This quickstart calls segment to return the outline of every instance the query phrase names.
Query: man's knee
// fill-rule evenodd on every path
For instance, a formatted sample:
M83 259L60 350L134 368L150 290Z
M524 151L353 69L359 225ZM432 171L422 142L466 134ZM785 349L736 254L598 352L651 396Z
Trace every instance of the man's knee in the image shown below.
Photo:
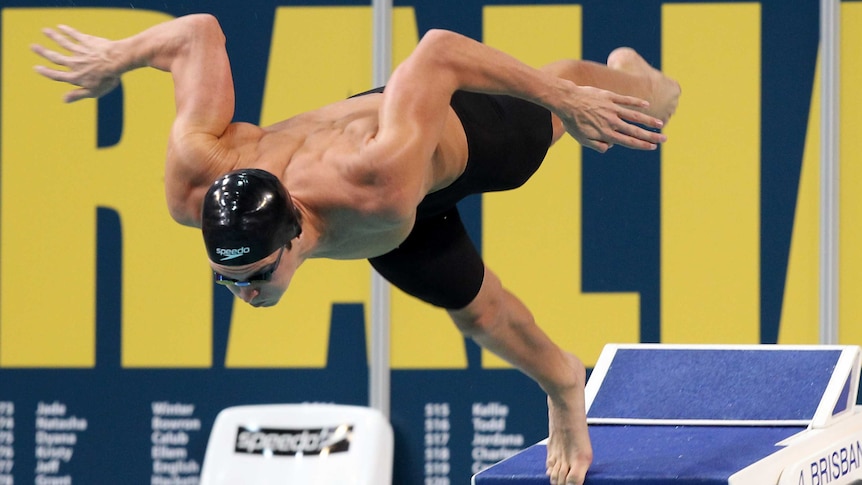
M449 311L450 316L458 329L465 337L474 337L478 335L486 334L498 321L497 312L495 308L487 307L480 309L471 309L469 306L460 310Z
M491 273L486 271L486 275L479 293L467 306L461 309L447 311L461 333L467 337L473 337L477 335L486 334L495 326L500 323L504 313L504 291L498 279Z

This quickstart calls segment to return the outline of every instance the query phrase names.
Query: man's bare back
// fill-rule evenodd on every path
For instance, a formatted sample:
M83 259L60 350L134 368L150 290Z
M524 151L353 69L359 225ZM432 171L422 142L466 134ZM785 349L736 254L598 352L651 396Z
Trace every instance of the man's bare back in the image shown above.
M363 149L376 135L379 126L378 113L382 95L375 93L340 101L316 110L300 114L265 128L245 123L232 123L221 137L212 140L213 147L201 146L198 151L204 155L219 149L221 161L230 161L221 168L226 171L242 168L260 168L278 175L296 205L321 237L310 258L364 259L384 254L404 240L412 228L413 218L400 207L387 207L386 202L392 182L381 180L387 176L378 172L374 161ZM459 119L451 109L439 144L430 159L404 161L418 171L425 171L429 189L408 195L418 203L426 194L447 187L463 172L467 159L467 141ZM202 192L184 192L197 200L182 199L176 207L200 207ZM190 225L200 228L200 215L196 212Z

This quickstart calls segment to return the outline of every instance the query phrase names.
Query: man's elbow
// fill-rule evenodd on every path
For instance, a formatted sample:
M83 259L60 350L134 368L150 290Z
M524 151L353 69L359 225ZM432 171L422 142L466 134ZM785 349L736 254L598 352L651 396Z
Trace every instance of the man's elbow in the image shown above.
M452 52L451 49L455 48L460 35L452 31L443 29L430 29L422 37L417 47L417 51L421 49L438 54L445 54ZM433 57L440 57L439 55Z
M205 13L200 14L192 14L185 17L189 30L193 33L195 37L199 37L204 39L209 42L216 42L225 43L225 36L219 22L216 17L211 14Z
M455 32L442 29L432 29L425 34L414 52L414 61L423 68L425 72L433 76L438 84L446 82L454 83L453 90L464 83L463 74L468 67L464 64L467 59L464 55L464 51L469 42L467 38Z

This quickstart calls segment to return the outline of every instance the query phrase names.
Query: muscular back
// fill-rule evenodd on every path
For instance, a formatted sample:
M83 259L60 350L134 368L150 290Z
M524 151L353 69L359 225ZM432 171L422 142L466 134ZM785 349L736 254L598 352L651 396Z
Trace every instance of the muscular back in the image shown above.
M303 227L310 223L320 236L312 257L345 259L366 258L382 254L396 247L407 235L412 227L416 207L426 194L447 186L463 172L467 156L466 140L458 118L451 110L437 148L428 160L405 159L396 161L410 167L407 177L415 176L425 180L420 189L405 192L405 188L418 186L391 176L387 163L381 163L379 152L372 147L378 131L381 94L372 94L339 102L320 109L302 114L265 128L243 123L232 123L221 137L200 143L193 149L170 150L168 166L172 165L171 156L192 156L199 159L194 165L205 169L207 173L179 177L187 183L171 183L168 187L168 203L175 219L184 224L200 226L199 210L203 194L214 179L227 171L251 167L265 169L278 176L303 215ZM188 183L193 178L205 183ZM179 179L168 175L167 181Z

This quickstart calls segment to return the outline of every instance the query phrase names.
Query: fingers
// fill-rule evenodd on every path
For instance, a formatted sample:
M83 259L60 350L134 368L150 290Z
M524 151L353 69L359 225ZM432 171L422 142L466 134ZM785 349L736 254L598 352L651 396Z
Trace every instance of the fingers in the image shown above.
M66 71L61 71L44 67L45 66L35 66L35 71L40 74L52 80L64 82L72 84L76 84L73 73ZM91 90L84 88L80 88L69 92L64 97L64 101L68 103L76 101L84 98L95 97Z
M645 114L636 111L624 109L620 111L618 120L613 127L615 131L609 135L609 141L610 145L617 144L633 149L648 150L653 150L657 148L658 144L663 143L667 140L667 136L659 132L644 128L643 126L659 129L664 125L662 121Z
M621 108L618 114L619 122L615 127L616 135L613 140L619 144L633 149L648 150L655 150L660 143L664 143L667 139L666 135L643 128L644 126L655 129L661 129L664 125L663 121L634 109ZM639 108L649 106L646 102L637 98L626 97L622 96L614 101L619 105L627 105Z
M69 57L56 52L37 44L31 45L31 50L35 53L55 64L63 66L67 66L69 62L70 58Z
M639 150L655 150L660 143L664 143L668 139L665 135L657 131L664 126L664 122L641 111L649 107L649 103L643 99L621 95L603 90L584 88L594 99L598 99L600 107L594 109L592 114L580 117L572 115L567 122L567 129L572 136L584 146L602 153L616 145Z
M66 34L74 37L73 33L80 35L73 29L62 25L58 27L66 36L50 28L43 29L43 34L62 48L74 54L81 53L81 46L69 39ZM73 63L72 58L38 44L31 44L30 48L33 52L54 64L68 68ZM33 70L51 80L73 84L77 84L74 72L65 70L60 70L38 65ZM64 95L64 102L71 102L88 97L92 97L92 92L84 88L78 88Z
M68 26L61 25L57 28L62 31L62 34L50 28L43 29L43 34L62 48L74 54L78 54L82 53L82 47L79 42L83 41L86 36ZM71 61L72 57L60 53L37 44L31 44L31 50L42 57L56 64L68 67ZM77 41L73 42L70 37Z
M600 140L589 140L582 144L586 147L594 150L600 153L604 153L608 151L613 145Z
M46 66L35 66L34 68L36 72L52 80L70 83L74 83L72 78L73 74L68 71L62 71L45 67Z
M90 90L85 88L81 88L71 91L64 96L64 101L69 103L83 99L87 98L91 98L95 97L94 93Z
M49 79L74 85L77 88L67 93L64 98L67 103L86 98L98 98L114 89L119 83L119 77L110 71L109 60L104 56L105 48L109 43L107 40L81 33L70 27L61 24L56 30L44 28L43 33L49 38L56 42L57 46L68 51L68 56L37 44L31 45L31 51L60 67L35 66L35 71Z
M660 133L653 132L630 124L624 123L625 126L621 126L619 131L614 131L607 134L600 139L596 138L579 140L582 145L601 153L605 153L616 144L627 148L639 150L655 150L659 146L657 145L666 141L666 136Z
M656 150L658 146L657 143L648 142L637 138L622 136L618 136L615 144L628 148L638 150L643 150L647 151ZM607 147L610 148L611 145Z
M623 123L612 137L611 143L618 144L630 148L644 150L653 150L657 148L659 144L664 143L667 139L666 135L639 127L639 126L627 123Z
M655 129L661 129L664 125L664 121L633 109L620 108L618 115L620 118L629 122L635 123Z
M82 33L71 27L66 25L60 24L62 25L58 25L58 29L73 39L78 42L83 42L87 40L90 36L86 34Z
M64 55L38 44L31 44L30 48L32 52L53 63L61 66L68 67L71 57ZM35 70L42 75L54 80L60 81L69 82L68 73L64 71L60 71L42 66L35 66ZM73 44L64 37L53 30L47 28L42 30L46 36L53 40L59 45L64 48L71 51L74 48L70 48Z
M609 91L607 91L611 96L611 101L618 105L625 106L629 106L635 108L644 109L649 107L649 102L643 99L631 96L620 95Z
M62 25L57 27L67 35L63 35L49 28L43 29L43 33L58 44L58 45L71 52L80 52L80 44L71 41L68 37L77 38L69 33L68 29L79 35L75 30Z

